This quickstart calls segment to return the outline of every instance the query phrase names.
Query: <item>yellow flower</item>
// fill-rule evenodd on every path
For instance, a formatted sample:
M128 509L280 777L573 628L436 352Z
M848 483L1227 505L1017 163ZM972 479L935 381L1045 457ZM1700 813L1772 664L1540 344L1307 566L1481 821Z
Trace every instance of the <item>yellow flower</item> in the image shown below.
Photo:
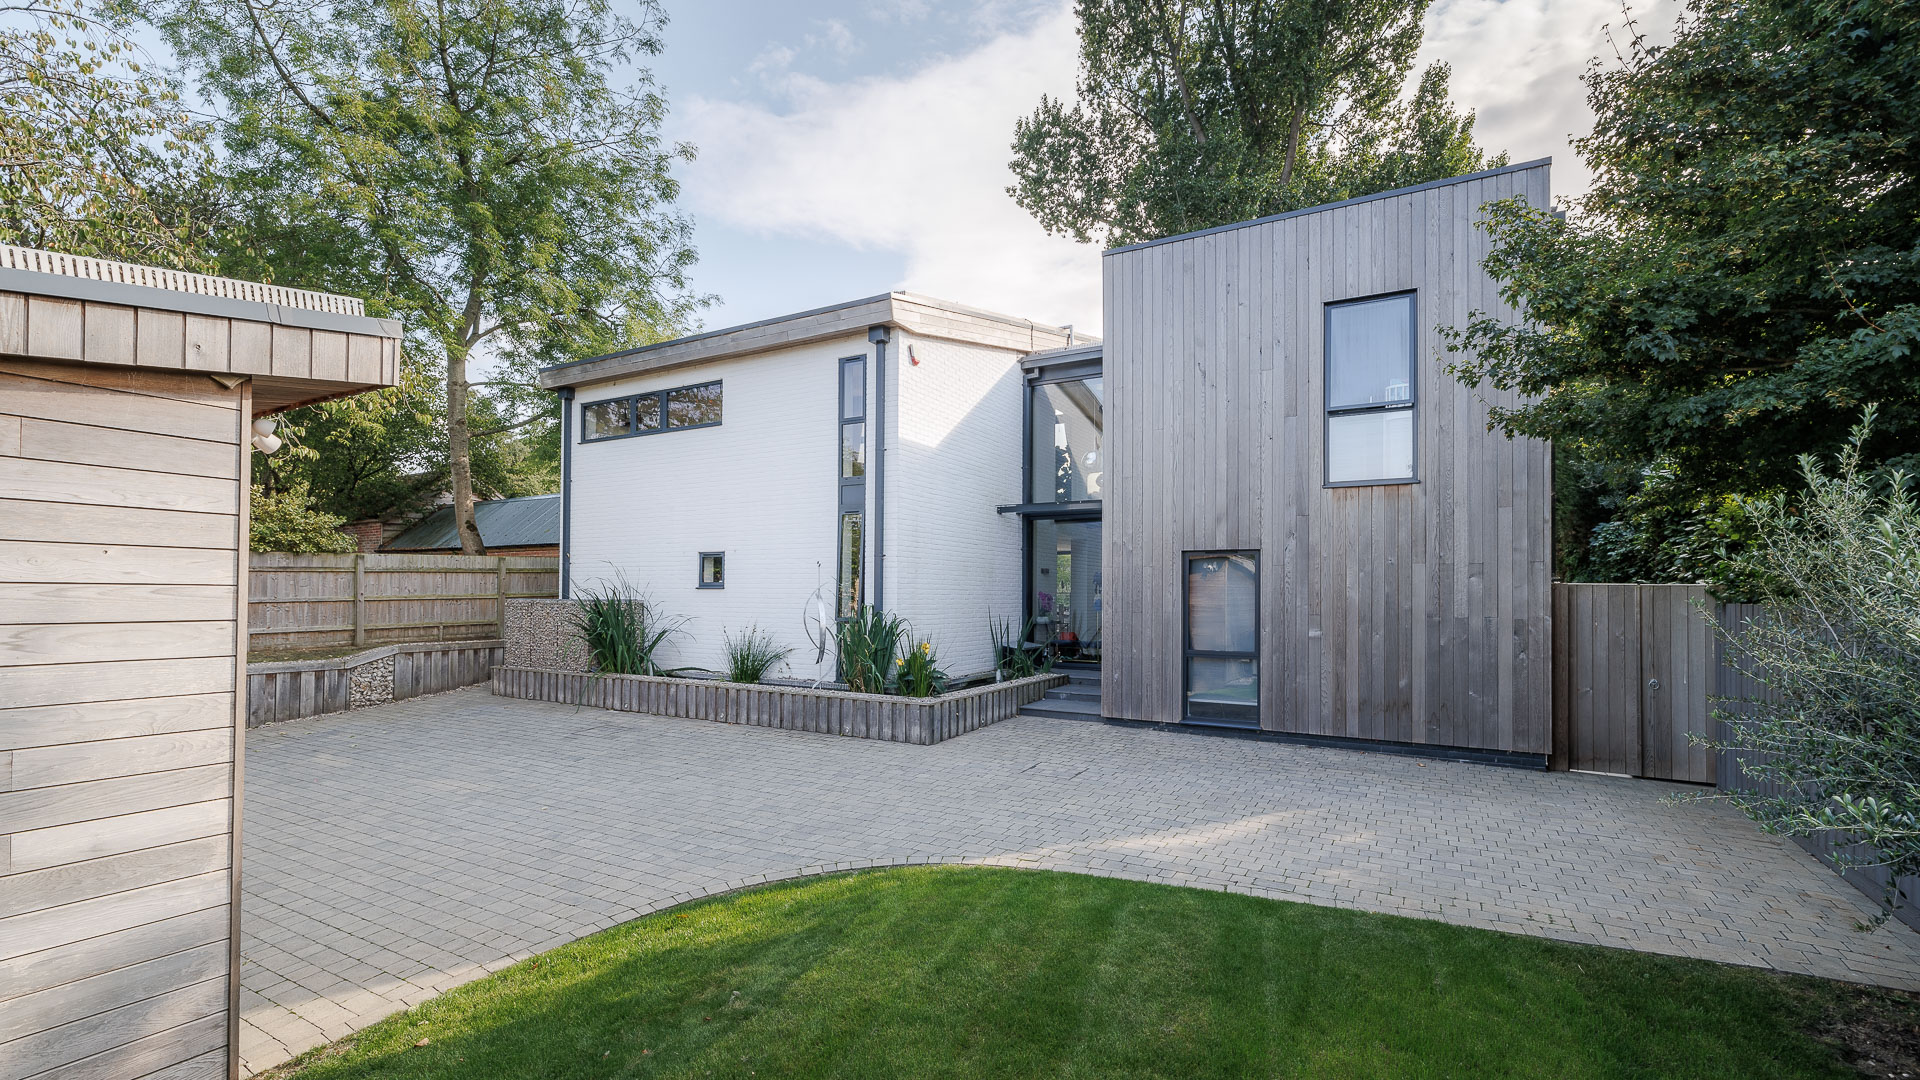
M897 658L896 661L897 666L902 666L906 663L904 658Z
M931 642L922 643L921 650L924 653L930 653L931 649Z

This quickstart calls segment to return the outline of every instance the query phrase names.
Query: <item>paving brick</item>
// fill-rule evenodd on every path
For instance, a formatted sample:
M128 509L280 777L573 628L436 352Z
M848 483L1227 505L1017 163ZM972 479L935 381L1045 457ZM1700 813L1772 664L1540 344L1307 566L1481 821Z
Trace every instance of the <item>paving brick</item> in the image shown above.
M1869 902L1790 842L1763 834L1723 803L1667 800L1692 789L1653 782L1554 774L1024 717L927 747L494 698L478 688L250 731L243 886L242 1065L251 1073L523 957L674 903L763 882L840 869L927 862L1042 867L1202 887L1920 989L1920 936L1896 921L1864 934L1853 927L1873 914Z

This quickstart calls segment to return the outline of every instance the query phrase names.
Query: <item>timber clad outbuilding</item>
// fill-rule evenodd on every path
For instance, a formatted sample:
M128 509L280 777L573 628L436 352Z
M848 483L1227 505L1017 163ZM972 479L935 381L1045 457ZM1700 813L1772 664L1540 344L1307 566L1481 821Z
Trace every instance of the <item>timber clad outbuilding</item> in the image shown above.
M0 1080L34 1077L217 1077L235 1075L240 742L245 716L247 504L251 424L267 412L394 383L398 362L399 324L366 317L354 299L0 246Z
M1455 381L1438 327L1465 325L1474 312L1518 319L1481 266L1490 240L1475 224L1484 204L1510 198L1549 208L1549 164L1541 161L1106 253L1104 271L1109 487L1106 495L1104 712L1110 717L1171 722L1189 718L1196 683L1213 675L1183 618L1211 587L1197 584L1213 556L1232 556L1257 593L1257 620L1244 620L1258 709L1246 718L1266 731L1488 751L1544 761L1550 744L1550 480L1548 444L1489 432L1487 403L1511 399ZM1406 356L1397 374L1342 373L1341 343L1377 350L1389 341ZM1348 304L1379 307L1373 326L1349 320ZM1391 463L1362 459L1386 446L1402 455ZM1374 374L1370 393L1343 389Z

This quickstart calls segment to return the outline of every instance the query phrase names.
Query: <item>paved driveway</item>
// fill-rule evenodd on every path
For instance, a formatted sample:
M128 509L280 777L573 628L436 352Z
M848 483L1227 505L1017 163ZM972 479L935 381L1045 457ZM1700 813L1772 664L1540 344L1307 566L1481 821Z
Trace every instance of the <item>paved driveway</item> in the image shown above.
M1920 936L1896 923L1865 934L1852 927L1871 912L1864 899L1791 844L1759 833L1725 805L1663 802L1679 786L1604 777L1539 773L1057 720L1021 718L929 748L493 698L478 688L249 733L244 874L243 1063L252 1072L531 954L685 899L795 874L910 861L970 861L1092 872L1445 920L1453 923L1920 988Z

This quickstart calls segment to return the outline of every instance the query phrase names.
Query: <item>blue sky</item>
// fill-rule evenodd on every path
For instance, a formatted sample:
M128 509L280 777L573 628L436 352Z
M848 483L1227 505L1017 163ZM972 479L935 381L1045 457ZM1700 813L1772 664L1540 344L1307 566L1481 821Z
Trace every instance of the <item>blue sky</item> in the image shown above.
M1097 332L1100 316L1098 249L1047 235L1004 194L1012 126L1045 93L1072 95L1077 48L1069 0L833 0L792 4L765 0L669 1L665 52L651 63L674 109L667 133L699 146L700 159L683 169L685 206L696 220L696 289L721 298L704 316L708 329L901 288ZM1481 143L1520 160L1554 156L1556 193L1572 194L1587 184L1567 141L1591 126L1578 76L1593 56L1613 56L1604 27L1622 23L1618 0L1436 0L1429 13L1422 60L1452 63L1456 101L1478 110ZM1643 28L1658 36L1673 21L1673 0L1635 5Z

